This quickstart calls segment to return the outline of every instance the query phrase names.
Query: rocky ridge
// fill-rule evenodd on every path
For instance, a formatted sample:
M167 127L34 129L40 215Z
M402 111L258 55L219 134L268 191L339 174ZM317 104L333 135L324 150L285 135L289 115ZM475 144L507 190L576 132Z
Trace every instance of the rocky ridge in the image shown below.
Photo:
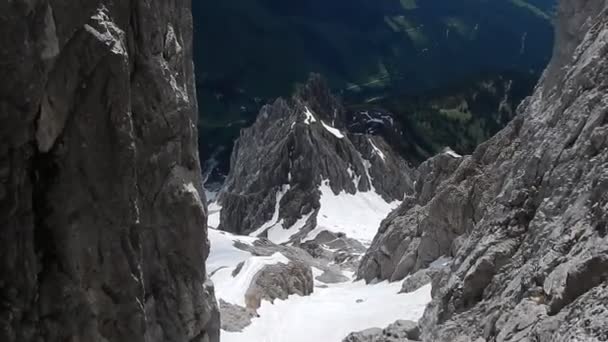
M3 1L0 5L0 41L4 42L0 55L0 72L4 81L0 86L0 304L0 340L10 342L47 341L175 341L211 342L219 340L219 318L212 284L206 280L205 260L209 249L206 233L206 213L197 148L197 107L192 59L192 22L189 2L159 1Z
M243 130L232 155L231 171L217 203L222 207L220 229L236 233L269 237L270 231L278 229L293 231L279 243L290 241L305 241L307 236L318 224L321 195L320 187L324 186L334 195L344 194L373 193L378 195L379 200L388 203L400 201L406 193L412 192L412 170L381 136L363 133L350 133L347 128L352 122L338 99L331 95L326 84L319 76L313 75L307 84L301 87L290 100L281 99L263 108L253 127ZM368 227L373 231L377 227Z
M606 241L608 167L608 102L606 93L608 88L608 3L604 0L561 1L557 26L557 42L553 59L532 96L521 105L515 119L497 135L477 148L472 155L448 161L445 156L439 156L422 165L416 185L416 192L386 219L358 271L358 276L370 281L376 278L397 280L429 265L436 259L445 256L454 257L449 270L433 277L433 299L421 321L422 341L541 341L604 341L608 339L606 321L608 317L608 252Z

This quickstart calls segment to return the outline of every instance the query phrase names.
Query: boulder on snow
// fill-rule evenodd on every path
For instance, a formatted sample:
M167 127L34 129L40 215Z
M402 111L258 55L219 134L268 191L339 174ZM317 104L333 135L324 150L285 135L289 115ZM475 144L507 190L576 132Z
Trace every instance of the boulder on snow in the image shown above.
M399 320L384 329L374 328L364 330L360 332L350 333L342 342L397 342L420 341L420 330L418 325L416 322L404 320Z
M313 291L314 287L314 281L311 267L301 262L295 261L291 261L286 264L281 263L272 265L267 265L257 272L251 282L245 294L245 301L247 308L255 310L260 307L262 300L267 300L273 303L275 299L286 300L289 295L296 294L302 296L310 295Z
M358 332L354 332L348 335L342 342L376 342L378 337L382 335L382 329L378 328L371 328Z
M408 277L403 281L402 286L400 293L410 293L415 291L432 282L432 279L427 269L423 269Z

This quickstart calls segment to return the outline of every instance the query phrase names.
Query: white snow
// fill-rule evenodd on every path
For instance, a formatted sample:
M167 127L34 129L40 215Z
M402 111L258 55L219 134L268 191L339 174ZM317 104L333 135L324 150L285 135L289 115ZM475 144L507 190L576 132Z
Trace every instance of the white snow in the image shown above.
M204 188L205 197L208 203L213 203L217 198L219 194L219 191L207 189L208 188Z
M364 166L367 179L368 179L370 186L371 187L373 192L375 192L375 188L373 184L373 180L369 172L372 166L370 161L363 158L359 152L359 156L360 156Z
M219 269L211 278L216 285L216 297L230 303L246 307L245 299L245 295L255 275L266 265L285 264L289 263L289 259L278 252L270 256L254 256L245 260L243 265L237 275L233 277L234 268L230 267Z
M270 228L274 227L274 226L278 225L282 226L282 221L283 220L279 221L280 202L282 198L289 189L291 187L288 185L283 185L281 189L276 193L275 206L275 210L271 219L253 232L249 235L256 237L260 235Z
M355 187L358 187L359 184L361 179L361 176L356 174L350 165L349 166L347 170L351 180L353 180Z
M306 224L313 212L309 213L298 220L290 227L284 227L284 219L279 219L280 203L282 198L291 187L288 185L284 185L276 194L276 199L275 210L271 219L260 227L250 234L250 236L257 237L267 231L267 239L276 244L281 244L289 242L290 238L301 230Z
M319 189L321 193L320 204L321 207L317 217L317 227L307 235L304 241L314 240L322 231L330 231L336 233L343 233L350 237L358 240L364 244L369 245L376 234L382 220L393 210L399 205L398 201L388 203L378 194L374 191L362 192L351 194L345 192L335 195L329 185L329 181L324 181Z
M343 139L344 137L344 135L337 129L329 125L328 125L323 121L321 121L321 122L325 129L335 136L339 139Z
M212 274L221 268L225 267L234 268L240 263L253 256L251 253L239 249L234 246L235 241L251 245L257 239L249 237L238 236L225 232L214 229L208 229L208 233L210 244L210 253L206 263L208 273Z
M447 148L444 153L445 153L450 156L454 158L462 158L462 156L451 149L449 148Z
M316 267L311 267L313 275L314 281L315 283L319 282L319 281L315 279L320 276L324 273L324 271Z
M220 216L222 207L215 202L213 202L208 204L208 216L207 223L209 228L218 228L220 221Z
M305 112L306 118L304 122L304 123L309 125L317 121L313 114L308 107L305 107Z
M324 285L323 287L315 286L313 294L309 296L292 295L286 301L263 301L257 312L259 317L253 319L252 324L239 333L221 331L222 342L308 342L312 341L339 342L350 333L373 327L384 327L398 319L419 320L430 298L430 284L411 294L398 294L401 288L401 282L390 283L384 282L368 286L363 282L347 282L335 284L324 284L315 279L315 285ZM210 228L209 235L211 250L207 263L211 278L215 284L216 296L230 303L245 306L245 294L257 272L265 266L290 262L285 256L279 252L267 257L259 257L238 249L233 244L238 241L247 244L251 244L258 239L250 237L237 236ZM232 274L240 262L245 262L235 278ZM324 272L313 266L313 276L319 276ZM354 272L343 272L352 279Z
M306 224L311 215L315 212L313 210L312 212L304 216L295 222L292 226L288 228L284 227L283 223L272 226L268 231L268 239L276 244L281 244L289 242L290 238L294 235L298 233Z
M366 286L364 282L347 282L338 284L331 284L326 288L316 287L314 293L307 297L291 296L285 301L277 301L273 304L264 300L258 310L259 318L253 319L252 324L239 333L221 332L222 342L308 342L312 341L339 342L350 333L374 327L384 327L399 319L403 319L417 321L422 315L427 304L431 299L430 284L410 294L398 294L401 287L401 282L391 283L385 282Z
M215 286L217 298L223 299L227 302L243 306L245 306L245 294L257 272L261 270L265 265L272 265L280 263L287 264L290 260L280 253L276 253L270 256L255 256L248 252L240 249L235 246L236 242L251 245L257 240L256 238L235 235L214 229L209 229L210 253L207 262L207 269ZM233 273L240 263L244 263L237 275L233 277Z
M440 268L444 267L448 265L452 262L452 258L450 258L446 256L443 256L437 259L429 265L429 268Z
M372 147L375 153L384 161L386 161L386 158L384 154L374 143L371 138L368 138L368 140Z

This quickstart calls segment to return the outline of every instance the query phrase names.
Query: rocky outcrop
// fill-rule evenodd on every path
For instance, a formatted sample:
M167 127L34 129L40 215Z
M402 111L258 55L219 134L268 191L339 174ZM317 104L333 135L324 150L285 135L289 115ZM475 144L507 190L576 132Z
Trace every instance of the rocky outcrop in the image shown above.
M255 310L242 307L241 306L229 303L219 298L219 308L221 315L221 329L225 331L232 332L241 332L245 328L251 324L253 318L257 316Z
M387 202L400 201L405 194L412 191L412 171L403 159L396 154L382 137L363 133L350 133L347 126L352 123L341 104L329 91L327 86L319 76L312 76L308 83L300 88L290 100L279 99L274 103L263 108L254 125L242 131L232 156L231 171L218 201L222 208L220 229L240 234L249 234L257 230L256 235L264 236L267 222L280 223L286 230L298 223L302 234L293 236L292 241L301 239L316 226L316 218L320 205L319 185L328 184L335 195L343 192L349 194L372 191L378 193Z
M0 305L0 340L10 342L47 341L219 341L219 320L212 285L206 281L205 259L207 255L206 216L197 148L197 112L191 51L192 27L189 2L100 0L75 2L46 0L29 1L3 1L0 5L1 74L3 79L0 89Z
M260 307L262 299L272 302L277 299L282 300L286 300L289 296L294 294L302 296L310 295L313 291L314 285L313 273L311 267L301 262L290 261L286 264L281 263L272 265L267 265L257 272L245 294L245 300L247 308L252 309L256 309Z
M426 285L431 284L433 281L438 282L445 273L449 272L451 261L443 259L439 259L439 260L430 265L428 268L420 269L415 273L405 278L402 284L402 288L400 293L409 293L414 292Z
M450 271L434 281L433 299L421 321L423 341L602 341L607 339L608 295L606 213L608 209L608 106L606 95L608 87L608 3L604 0L561 1L555 55L534 94L521 105L516 118L503 131L476 149L472 156L464 157L450 176L442 180L424 201L417 184L417 195L389 219L370 252L359 273L362 277L397 278L425 265L442 254L455 256ZM388 231L393 231L397 247L386 248ZM407 267L396 276L394 264L401 265L403 261Z
M447 150L420 165L416 173L418 177L415 183L415 194L406 198L398 209L394 211L383 221L373 242L361 262L358 272L358 277L369 282L377 278L394 281L401 280L409 274L426 267L441 256L449 256L454 253L456 237L464 233L468 222L466 218L470 209L469 200L471 194L467 193L461 188L452 185L446 180L463 178L467 171L456 171L461 164L467 165L468 161L451 151ZM447 195L441 197L432 195L443 192Z
M420 335L420 330L416 322L399 320L384 329L374 328L368 329L360 332L352 333L343 340L343 342L408 342L419 341Z

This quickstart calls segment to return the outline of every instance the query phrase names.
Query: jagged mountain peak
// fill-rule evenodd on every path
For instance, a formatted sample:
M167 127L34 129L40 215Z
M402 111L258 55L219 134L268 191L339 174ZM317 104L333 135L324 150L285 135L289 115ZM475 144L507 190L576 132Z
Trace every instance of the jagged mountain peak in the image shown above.
M301 86L289 100L279 99L263 108L255 123L250 128L243 130L233 152L231 170L219 200L222 210L221 229L239 233L251 233L262 234L271 227L280 226L289 230L293 239L302 239L319 225L319 213L323 214L323 198L342 196L356 198L358 194L372 194L383 209L373 215L376 219L366 230L367 239L375 233L376 225L393 203L402 200L405 194L412 191L411 168L380 136L348 132L349 118L339 99L332 95L324 80L318 75L312 75L308 83ZM393 177L384 177L388 174L397 175ZM301 227L293 228L296 223Z

